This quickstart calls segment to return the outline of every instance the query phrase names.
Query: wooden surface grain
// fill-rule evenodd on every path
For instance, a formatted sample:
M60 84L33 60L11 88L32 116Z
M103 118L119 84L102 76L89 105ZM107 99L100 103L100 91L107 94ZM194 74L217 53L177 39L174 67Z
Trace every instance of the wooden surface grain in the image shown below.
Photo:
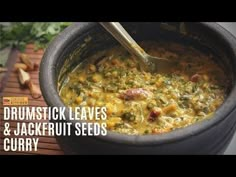
M9 96L13 97L16 96L27 96L29 100L29 107L36 106L47 106L43 98L44 97L42 97L38 99L33 99L31 95L29 90L25 88L21 88L18 79L17 75L13 70L13 64L17 62L20 62L19 56L19 52L18 51L14 51L9 61L10 61L8 67L10 70L5 79L3 84L2 82L3 88L0 92L0 97ZM34 136L34 138L39 138L38 149L37 153L33 151L29 152L5 152L3 149L3 144L4 134L3 136L4 124L3 115L3 107L2 102L1 100L0 107L0 115L1 119L0 124L0 154L3 155L39 155L60 155L64 154L60 146L57 142L55 137L49 136ZM36 52L34 50L34 46L32 45L28 45L24 53L25 53L35 62L39 64L40 64L43 54L43 50L40 50ZM38 76L39 71L38 70L36 71L31 71L29 72L33 82L35 85L39 86L39 74ZM30 121L25 120L27 121L8 121L10 124L11 130L17 129L16 128L16 123L19 122L29 123ZM28 138L31 136L21 136L21 138ZM40 122L46 122L49 120L40 120ZM10 137L14 138L16 136L12 135ZM34 121L37 122L39 121Z

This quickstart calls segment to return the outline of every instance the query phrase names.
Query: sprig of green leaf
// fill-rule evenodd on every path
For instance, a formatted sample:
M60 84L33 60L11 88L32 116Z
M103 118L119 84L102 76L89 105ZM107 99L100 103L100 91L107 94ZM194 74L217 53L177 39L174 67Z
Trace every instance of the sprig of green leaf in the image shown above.
M71 22L12 22L9 24L0 24L0 49L10 46L13 46L17 48L21 51L25 49L26 44L30 43L34 43L35 45L35 50L46 47L50 41L64 29L70 25L71 25Z

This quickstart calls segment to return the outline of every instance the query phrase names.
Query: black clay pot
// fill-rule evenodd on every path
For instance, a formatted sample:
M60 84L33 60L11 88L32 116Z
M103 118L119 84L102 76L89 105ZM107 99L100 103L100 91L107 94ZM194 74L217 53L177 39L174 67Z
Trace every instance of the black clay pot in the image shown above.
M127 30L137 41L146 40L160 40L175 41L198 48L205 52L210 52L217 56L217 61L224 69L232 83L229 89L228 97L220 108L216 112L213 118L193 125L164 134L158 135L132 136L108 132L107 136L87 137L77 137L73 136L67 137L58 137L59 141L65 149L66 153L91 154L221 154L225 149L229 143L236 129L236 99L236 90L235 86L236 76L236 40L231 34L215 23L184 23L154 23L122 23ZM43 95L48 105L60 107L64 105L59 96L58 91L58 83L62 83L66 75L79 63L88 56L100 50L106 49L114 45L119 45L98 23L77 23L64 30L49 46L43 58L40 68L40 84ZM68 109L66 113L68 116Z

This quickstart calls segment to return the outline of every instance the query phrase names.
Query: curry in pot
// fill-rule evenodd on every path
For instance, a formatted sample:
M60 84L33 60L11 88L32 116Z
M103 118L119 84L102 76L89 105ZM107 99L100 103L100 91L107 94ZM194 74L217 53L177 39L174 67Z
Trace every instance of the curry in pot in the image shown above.
M107 51L103 52L103 57L96 58L94 55L95 60L87 64L81 64L72 72L68 76L60 91L60 95L64 103L69 107L82 106L106 106L107 110L107 118L106 123L109 130L124 134L133 135L156 134L169 132L178 128L182 128L200 121L211 118L214 113L224 101L226 95L227 83L226 85L227 78L224 72L214 61L214 56L203 53L189 46L184 46L174 43L165 43L145 42L141 45L149 54L165 58L176 60L176 67L164 73L153 73L142 71L138 60L129 54L121 47L115 47Z

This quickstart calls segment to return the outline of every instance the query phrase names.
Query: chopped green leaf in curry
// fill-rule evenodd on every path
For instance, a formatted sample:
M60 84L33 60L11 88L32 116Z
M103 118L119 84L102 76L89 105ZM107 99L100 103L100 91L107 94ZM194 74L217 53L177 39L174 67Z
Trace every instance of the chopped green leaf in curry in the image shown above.
M170 59L174 59L178 61L175 68L171 68L169 72L152 74L148 72L140 71L139 61L128 54L125 50L120 47L116 47L107 51L105 56L98 61L94 61L89 64L84 65L80 65L72 72L68 76L60 92L60 96L66 105L71 107L80 106L106 106L108 118L106 119L108 129L115 132L132 135L157 134L169 132L178 128L182 128L200 121L211 118L215 111L223 102L226 95L226 76L223 71L214 61L214 57L210 56L190 47L180 45L173 43L162 43L144 42L142 46L146 51L152 55Z

